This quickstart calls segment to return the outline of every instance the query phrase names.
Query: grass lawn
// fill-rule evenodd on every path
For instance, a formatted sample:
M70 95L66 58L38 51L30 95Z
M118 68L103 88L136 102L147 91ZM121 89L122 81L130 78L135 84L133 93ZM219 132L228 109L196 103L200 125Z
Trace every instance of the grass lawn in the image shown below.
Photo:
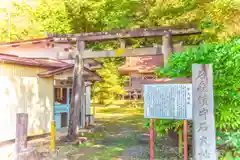
M93 144L100 140L104 138L103 142L103 145L100 151L99 151L94 155L90 156L90 159L95 160L107 160L114 159L114 157L118 157L124 150L127 147L134 145L136 142L135 143L136 135L132 132L136 131L139 132L143 132L145 131L144 127L143 108L135 108L123 106L115 105L111 105L113 106L103 107L96 106L96 117L98 121L102 122L103 126L106 126L100 131L96 133L100 133L98 134L93 134L94 136L93 140L92 138ZM91 138L93 137L88 137Z
M70 144L62 143L57 145L58 150L57 154L52 154L50 159L63 160L129 160L127 159L145 160L149 159L149 139L148 135L149 131L144 127L144 113L143 104L141 101L135 102L123 101L125 102L120 101L115 104L110 106L96 105L95 103L95 114L96 122L93 133L83 133L82 137L87 137L88 142L80 144ZM155 141L156 146L155 149L155 159L168 160L174 160L183 159L176 152L176 147L173 147L169 138L163 137L158 137Z

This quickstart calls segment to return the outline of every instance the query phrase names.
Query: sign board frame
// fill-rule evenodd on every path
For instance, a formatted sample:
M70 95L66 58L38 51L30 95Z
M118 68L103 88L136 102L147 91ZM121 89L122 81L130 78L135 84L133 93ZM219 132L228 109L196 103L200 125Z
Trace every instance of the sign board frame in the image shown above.
M163 119L185 120L191 120L192 118L192 84L145 84L144 87L144 118Z

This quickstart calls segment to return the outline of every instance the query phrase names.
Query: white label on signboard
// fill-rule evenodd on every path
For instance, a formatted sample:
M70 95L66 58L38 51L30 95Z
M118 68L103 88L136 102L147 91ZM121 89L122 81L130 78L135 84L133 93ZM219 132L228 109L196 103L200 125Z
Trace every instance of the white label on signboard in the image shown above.
M146 84L148 85L144 85L144 117L147 118L151 118L170 119L185 119L189 120L192 119L192 84Z

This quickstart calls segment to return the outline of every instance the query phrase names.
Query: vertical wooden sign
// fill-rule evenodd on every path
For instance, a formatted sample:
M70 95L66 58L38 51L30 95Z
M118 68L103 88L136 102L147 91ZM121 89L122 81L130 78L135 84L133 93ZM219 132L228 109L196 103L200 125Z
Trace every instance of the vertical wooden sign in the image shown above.
M213 86L213 80L212 65L208 64L192 64L192 81L193 87L192 85L193 101L193 160L217 160L216 147L216 134L214 114L214 109Z
M16 130L15 147L15 151L14 155L15 159L18 159L19 157L19 153L26 148L27 148L27 139L28 123L28 114L26 113L17 113L16 116Z
M90 105L91 101L91 87L92 86L88 85L86 87L86 115L91 115L91 103Z

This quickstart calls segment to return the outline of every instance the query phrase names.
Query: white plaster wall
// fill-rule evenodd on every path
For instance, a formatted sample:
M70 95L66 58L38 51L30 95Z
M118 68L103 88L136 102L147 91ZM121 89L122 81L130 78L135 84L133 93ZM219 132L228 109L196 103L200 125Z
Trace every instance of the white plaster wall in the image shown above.
M28 113L29 118L28 121L28 136L37 135L50 132L50 123L53 118L53 100L54 96L53 85L53 78L39 78L35 75L42 69L35 67L29 67L10 64L0 64L0 98L1 102L0 121L0 128L5 130L0 132L0 141L8 140L15 138L16 118L16 113L21 112Z

